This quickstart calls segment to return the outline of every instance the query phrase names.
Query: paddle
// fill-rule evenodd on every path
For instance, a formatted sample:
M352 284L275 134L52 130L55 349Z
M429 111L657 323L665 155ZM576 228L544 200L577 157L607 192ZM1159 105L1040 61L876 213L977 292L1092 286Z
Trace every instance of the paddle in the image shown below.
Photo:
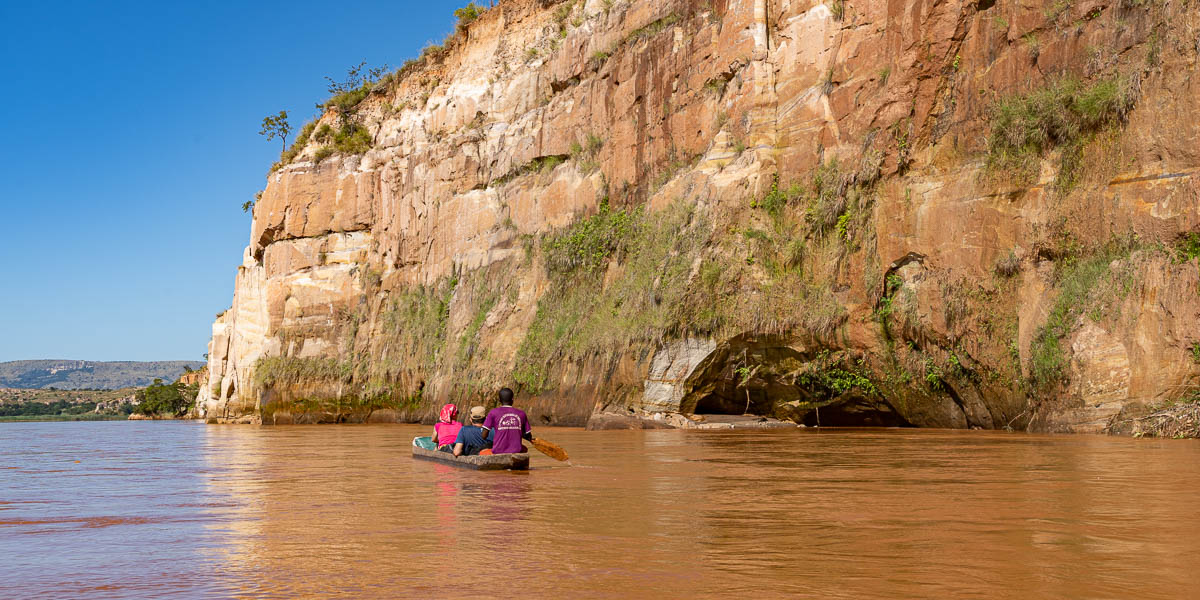
M568 456L564 449L557 445L544 439L536 438L532 438L530 441L534 448L546 455L559 461L568 461Z

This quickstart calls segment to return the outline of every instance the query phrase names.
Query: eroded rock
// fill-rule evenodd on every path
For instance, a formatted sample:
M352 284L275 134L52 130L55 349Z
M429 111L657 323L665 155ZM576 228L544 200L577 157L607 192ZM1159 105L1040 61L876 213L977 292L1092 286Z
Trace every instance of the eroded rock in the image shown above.
M536 424L630 423L627 410L687 420L695 412L757 415L861 424L1099 431L1127 407L1177 398L1191 390L1200 371L1190 356L1200 313L1196 262L1172 254L1182 234L1200 229L1200 86L1195 45L1179 42L1200 27L1197 12L1163 2L1106 10L1065 27L1036 3L1022 5L902 2L861 4L649 1L576 3L565 22L540 0L503 0L433 57L358 104L351 117L369 131L373 144L365 154L323 156L316 141L269 177L235 283L233 307L214 323L206 385L202 385L196 412L208 421L277 423L419 420L442 402L487 403L500 385L514 385ZM589 312L546 263L546 243L584 216L642 206L653 223L681 204L693 210L675 239L705 227L699 242L667 249L653 273L613 250L592 298L633 277L646 276L637 292L691 317L664 326ZM1118 81L1136 100L1111 126L1082 137L1074 187L1059 185L1065 147L1034 157L1026 175L998 173L987 166L994 103L1062 71L1092 81ZM1065 367L1045 386L1028 384L1047 357L1047 324L1059 313L1072 268L1118 240L1133 239L1086 291L1053 341ZM623 329L620 343L592 347L579 323ZM546 325L544 308L579 301L576 319ZM531 366L531 346L551 344ZM319 122L337 127L340 117L331 110ZM669 285L686 286L689 294L665 295ZM1160 43L1154 64L1145 59L1152 43Z

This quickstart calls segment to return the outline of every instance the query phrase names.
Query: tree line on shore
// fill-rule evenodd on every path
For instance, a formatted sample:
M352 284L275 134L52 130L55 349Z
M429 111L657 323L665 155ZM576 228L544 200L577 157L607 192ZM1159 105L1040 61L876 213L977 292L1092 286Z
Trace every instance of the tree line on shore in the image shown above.
M57 400L52 402L24 401L26 402L0 404L0 417L37 416L82 415L96 412L97 401L72 402L68 400ZM129 414L134 410L132 405L126 404L116 408L111 414Z
M73 416L95 414L118 416L136 413L148 416L177 417L185 415L194 402L199 390L199 383L186 385L179 381L165 384L162 379L155 379L151 385L137 390L134 395L134 402L79 400L72 398L62 398L49 401L21 400L0 403L0 417Z

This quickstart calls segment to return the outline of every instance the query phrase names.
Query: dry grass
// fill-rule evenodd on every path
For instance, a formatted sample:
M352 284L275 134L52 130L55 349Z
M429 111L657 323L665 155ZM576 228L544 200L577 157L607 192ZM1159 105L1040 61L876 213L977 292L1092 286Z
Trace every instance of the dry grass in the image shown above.
M1116 422L1109 426L1109 430L1115 433L1127 433L1135 437L1151 437L1181 439L1188 438L1200 438L1200 393L1193 392L1191 395L1175 402L1170 402L1151 409L1147 415Z

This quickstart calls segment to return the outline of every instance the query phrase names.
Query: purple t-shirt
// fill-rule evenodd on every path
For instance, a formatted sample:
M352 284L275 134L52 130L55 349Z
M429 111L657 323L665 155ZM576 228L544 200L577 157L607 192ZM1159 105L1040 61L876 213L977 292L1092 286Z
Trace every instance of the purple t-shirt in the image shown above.
M486 417L483 427L491 432L490 438L493 443L492 450L494 454L518 453L522 451L522 434L532 432L527 416L522 410L507 406L500 406L490 411Z

